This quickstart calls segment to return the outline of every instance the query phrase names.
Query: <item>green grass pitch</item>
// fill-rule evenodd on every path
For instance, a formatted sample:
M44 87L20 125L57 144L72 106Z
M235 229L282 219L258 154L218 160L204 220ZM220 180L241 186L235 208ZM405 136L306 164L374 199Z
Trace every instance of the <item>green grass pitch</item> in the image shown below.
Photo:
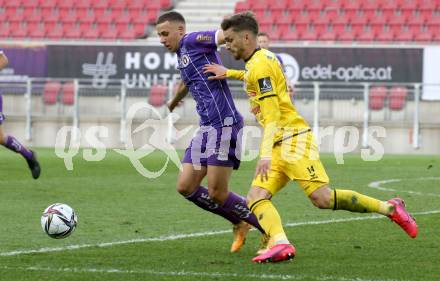
M379 162L365 162L357 155L345 155L345 165L337 165L333 155L321 156L334 188L352 189L383 200L398 196L404 198L410 211L414 213L419 226L419 237L411 239L398 227L385 218L371 219L372 214L358 214L341 211L336 212L314 208L296 184L290 183L274 199L286 227L286 232L298 250L294 261L275 264L252 264L251 260L259 244L259 235L255 230L250 233L245 247L238 254L229 254L231 239L230 224L222 219L199 209L176 193L175 186L178 169L170 164L165 174L155 180L141 177L124 156L109 151L102 162L87 162L80 156L74 157L74 171L67 171L62 160L55 156L53 149L39 149L38 153L42 166L42 176L38 181L32 180L24 159L4 149L0 149L0 280L250 280L291 280L382 281L401 280L438 281L440 276L440 156L386 156ZM56 202L68 203L78 212L79 226L70 238L55 241L44 234L40 225L40 215L48 205ZM255 162L243 163L240 170L233 173L230 185L231 189L241 194L246 194L254 172ZM165 161L165 155L159 152L142 159L145 166L152 170L161 168ZM374 189L368 186L370 182L396 179L381 185L385 190Z

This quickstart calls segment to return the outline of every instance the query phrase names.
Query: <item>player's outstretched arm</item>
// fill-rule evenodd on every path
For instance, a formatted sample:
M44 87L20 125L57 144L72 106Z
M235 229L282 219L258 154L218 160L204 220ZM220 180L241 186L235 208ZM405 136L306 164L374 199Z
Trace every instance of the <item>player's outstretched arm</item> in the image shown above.
M168 109L169 109L171 113L174 109L188 93L188 90L186 86L183 81L180 81L177 87L176 92L173 98L167 103Z
M244 76L244 70L240 70L228 69L222 65L211 63L213 64L206 64L203 68L204 73L206 74L211 73L215 75L213 75L208 77L208 80L220 80L228 78L230 78L238 80L243 80Z
M4 53L0 51L0 71L8 65L8 59Z

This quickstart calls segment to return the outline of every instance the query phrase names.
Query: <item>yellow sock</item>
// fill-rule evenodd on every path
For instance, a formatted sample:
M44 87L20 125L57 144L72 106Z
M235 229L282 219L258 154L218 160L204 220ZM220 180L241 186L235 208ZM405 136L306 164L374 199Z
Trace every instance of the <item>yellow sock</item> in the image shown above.
M373 212L385 215L389 215L392 211L394 209L392 205L387 202L381 201L371 197L349 190L343 190L337 189L332 191L330 202L330 206L335 210L348 210L348 211L364 213L369 212Z
M266 199L263 199L250 203L249 205L250 210L255 214L261 226L264 230L267 235L273 240L275 244L279 244L283 243L284 244L289 242L283 229L281 219L278 212L270 200Z

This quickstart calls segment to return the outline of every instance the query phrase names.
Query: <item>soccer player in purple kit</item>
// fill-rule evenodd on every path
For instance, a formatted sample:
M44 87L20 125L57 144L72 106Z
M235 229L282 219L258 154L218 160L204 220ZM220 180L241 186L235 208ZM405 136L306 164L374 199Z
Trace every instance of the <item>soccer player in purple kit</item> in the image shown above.
M239 133L243 126L243 118L235 107L229 87L225 81L209 81L207 75L203 74L203 66L208 63L221 63L217 50L217 46L225 43L222 30L186 33L185 26L185 20L181 14L174 11L170 11L160 15L156 23L156 30L160 38L160 42L171 52L177 53L178 65L183 83L173 100L168 104L170 111L182 100L189 90L196 102L196 110L200 117L200 127L186 150L182 161L183 169L178 177L177 186L177 191L187 199L199 207L205 210L221 216L232 223L234 238L231 248L231 252L238 252L243 245L247 234L250 228L249 224L255 227L264 233L256 218L247 206L245 198L235 193L228 191L228 183L233 169L238 169L240 162L238 158L241 142ZM201 182L206 176L208 181L208 188L201 186Z
M4 135L3 130L1 125L5 119L3 112L3 102L1 92L0 95L0 144L13 151L22 155L26 160L30 170L34 179L37 179L40 175L41 169L34 152L28 149L21 144L17 139L10 135L6 136ZM4 53L4 52L0 50L0 71L6 67L8 63L8 59Z

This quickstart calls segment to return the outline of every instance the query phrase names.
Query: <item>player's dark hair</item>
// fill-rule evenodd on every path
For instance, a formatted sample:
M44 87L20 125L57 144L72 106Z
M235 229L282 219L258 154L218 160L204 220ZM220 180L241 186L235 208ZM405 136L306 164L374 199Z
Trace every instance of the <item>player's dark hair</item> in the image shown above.
M255 35L259 34L258 33L258 23L253 13L251 12L244 12L236 14L235 14L228 18L226 18L222 21L221 26L222 30L226 30L230 28L235 32L245 31L244 30L250 31Z
M179 22L185 24L185 20L183 16L179 13L174 11L168 11L170 12L166 12L159 16L156 22L156 24L160 24L166 22L166 21L175 22Z
M257 37L264 36L268 38L269 38L269 35L265 32L259 32L257 35Z

